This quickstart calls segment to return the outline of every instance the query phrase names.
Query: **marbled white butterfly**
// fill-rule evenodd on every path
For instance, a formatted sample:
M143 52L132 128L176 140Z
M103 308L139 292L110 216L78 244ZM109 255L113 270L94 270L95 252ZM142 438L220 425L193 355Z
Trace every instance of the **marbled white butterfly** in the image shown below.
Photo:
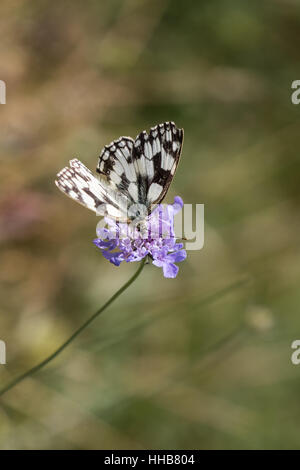
M74 200L94 211L99 215L107 216L122 222L126 222L135 218L147 216L151 211L151 206L160 203L165 196L175 173L180 157L183 140L183 129L177 128L174 122L165 122L150 129L149 133L143 131L134 140L129 137L121 137L104 147L100 155L96 171L100 174L98 178L77 159L70 160L70 166L62 169L58 174L55 182L59 189ZM144 207L146 212L142 214Z

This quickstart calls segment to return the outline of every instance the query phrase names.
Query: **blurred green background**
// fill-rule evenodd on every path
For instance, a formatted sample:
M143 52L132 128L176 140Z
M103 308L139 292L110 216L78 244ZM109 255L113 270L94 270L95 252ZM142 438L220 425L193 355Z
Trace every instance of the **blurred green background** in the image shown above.
M7 344L7 365L0 365L0 387L53 351L133 274L138 264L125 264L117 268L105 261L92 243L96 222L94 215L61 194L54 185L55 174L74 156L94 170L102 146L121 135L133 135L167 119L185 129L185 141L179 169L165 201L172 202L174 195L180 195L186 203L205 203L205 247L200 251L189 252L176 280L164 279L160 269L148 264L137 281L52 364L2 397L0 409L0 449L179 449L300 448L300 366L291 365L291 341L300 338L300 251L299 246L300 160L299 143L300 107L291 103L291 81L300 79L299 62L300 3L296 0L244 1L93 0L53 2L49 1L1 0L0 78L7 84L7 104L0 106L1 199L0 204L1 277L0 338Z

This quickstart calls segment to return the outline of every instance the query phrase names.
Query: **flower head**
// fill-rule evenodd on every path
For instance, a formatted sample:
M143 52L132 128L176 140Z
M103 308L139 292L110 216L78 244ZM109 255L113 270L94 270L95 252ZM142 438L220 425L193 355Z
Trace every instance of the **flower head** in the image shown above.
M120 223L109 218L105 218L106 226L97 230L98 238L94 240L94 244L100 249L104 257L117 266L123 261L130 262L139 261L148 255L152 260L154 265L162 268L164 276L168 278L176 278L179 268L175 263L182 261L186 258L186 252L183 248L183 243L176 243L176 238L174 230L174 215L181 210L183 206L183 202L181 198L176 196L173 204L165 206L161 204L157 206L153 212L140 224L132 224Z

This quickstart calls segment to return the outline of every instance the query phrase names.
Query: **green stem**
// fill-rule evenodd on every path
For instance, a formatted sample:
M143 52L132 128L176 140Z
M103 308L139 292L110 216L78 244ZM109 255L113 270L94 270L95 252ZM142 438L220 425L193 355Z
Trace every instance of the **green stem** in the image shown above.
M44 360L24 373L14 379L7 385L0 390L0 396L1 396L8 391L28 377L36 373L45 366L62 352L83 330L89 325L116 299L132 284L142 271L145 264L145 257L141 262L139 267L135 274L131 278L99 309L87 320L83 324L56 350L49 356Z

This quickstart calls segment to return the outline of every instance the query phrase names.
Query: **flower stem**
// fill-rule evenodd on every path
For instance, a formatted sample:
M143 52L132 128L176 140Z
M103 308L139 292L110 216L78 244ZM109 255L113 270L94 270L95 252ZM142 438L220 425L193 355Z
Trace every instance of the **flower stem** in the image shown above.
M90 324L116 299L132 284L142 271L145 264L145 257L141 262L139 267L135 274L103 305L70 336L63 344L44 360L24 373L14 379L4 387L0 391L0 396L1 396L8 391L28 377L36 373L45 366L62 352L83 330Z

